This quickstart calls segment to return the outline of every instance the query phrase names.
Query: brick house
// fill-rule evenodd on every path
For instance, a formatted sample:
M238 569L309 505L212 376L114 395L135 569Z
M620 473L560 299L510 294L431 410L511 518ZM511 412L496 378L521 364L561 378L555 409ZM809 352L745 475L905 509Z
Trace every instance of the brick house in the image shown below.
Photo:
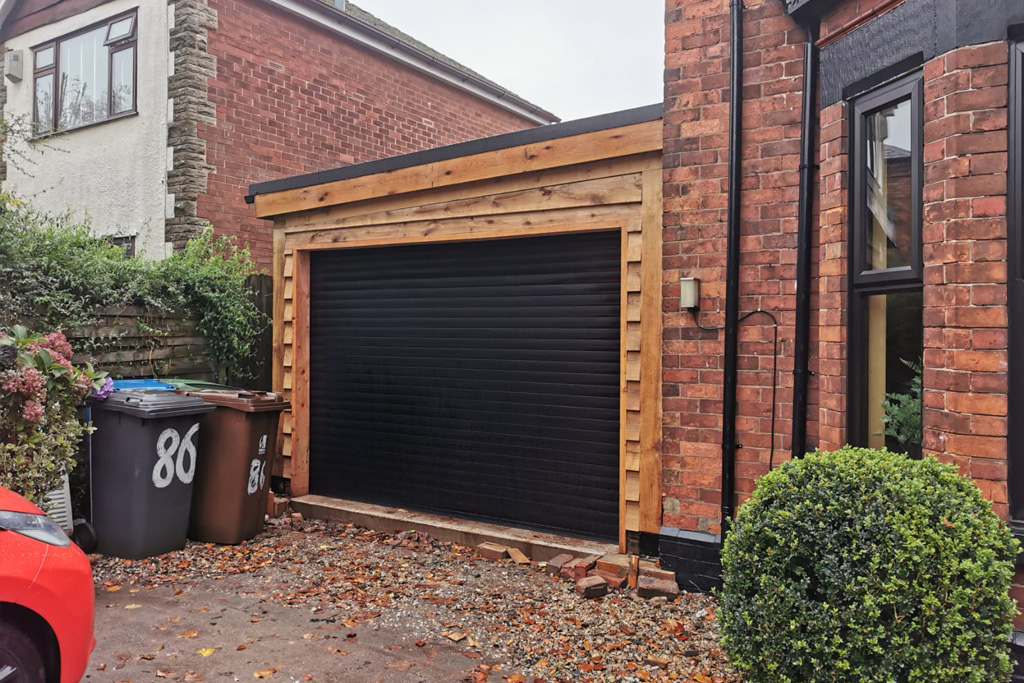
M209 224L249 245L260 266L270 266L271 240L269 223L257 219L241 198L249 181L319 170L554 122L557 118L342 0L6 0L0 3L0 38L9 57L0 100L10 121L22 121L27 141L16 143L3 172L4 188L48 211L87 210L97 233L116 235L157 259Z
M902 445L882 434L884 394L906 391L913 374L904 361L923 365L923 432L919 449L956 465L976 482L996 510L1019 533L1024 525L1024 337L1016 338L1024 321L1021 170L1024 72L1024 4L1000 0L746 0L667 0L666 33L663 397L663 553L667 542L681 581L713 582L721 526L774 463L817 447ZM778 321L779 393L772 401L773 323L763 315L742 319L744 313L770 311ZM681 278L700 278L700 313L680 307ZM742 29L741 72L731 70L734 31ZM726 332L699 329L703 327L731 326L737 342L731 347ZM1024 580L1013 591L1024 600Z

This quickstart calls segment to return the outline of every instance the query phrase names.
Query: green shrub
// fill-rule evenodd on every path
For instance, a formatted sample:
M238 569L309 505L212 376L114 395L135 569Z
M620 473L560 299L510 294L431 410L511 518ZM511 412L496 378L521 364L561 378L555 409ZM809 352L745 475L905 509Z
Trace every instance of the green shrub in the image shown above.
M723 587L720 592L723 642L732 662L750 683L1006 683L1010 676L1009 640L1016 608L1008 593L1019 545L971 482L931 457L919 461L887 452L847 447L832 453L817 453L786 464L760 479L751 500L741 508L723 548Z
M125 257L124 250L106 239L91 235L88 224L76 220L69 214L54 216L43 214L6 195L0 194L0 326L27 323L42 329L65 330L97 324L99 309L141 306L155 313L174 312L189 314L197 320L199 330L208 340L212 356L224 375L244 375L255 348L255 340L269 322L255 305L245 279L257 271L246 249L239 248L226 237L216 237L209 228L169 258L159 261ZM162 331L154 328L149 331L158 337Z

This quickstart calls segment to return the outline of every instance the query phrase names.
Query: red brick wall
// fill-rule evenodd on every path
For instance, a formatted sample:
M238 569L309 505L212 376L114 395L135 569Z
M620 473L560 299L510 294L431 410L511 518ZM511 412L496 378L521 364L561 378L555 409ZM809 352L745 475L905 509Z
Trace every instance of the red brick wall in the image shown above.
M702 280L702 326L721 325L724 306L729 95L729 5L727 0L669 0L667 15L664 256L664 379L663 488L666 498L664 524L692 530L718 532L721 495L722 332L699 330L690 312L679 310L678 277L696 277ZM800 136L803 33L784 12L780 0L746 0L744 16L744 126L740 312L761 309L775 313L781 323L775 463L786 458L790 447ZM737 487L741 500L752 491L756 479L768 471L771 436L772 327L763 316L754 316L741 325L739 357ZM812 392L810 439L817 441L816 393Z
M954 50L925 64L925 168L923 248L924 266L924 387L924 446L927 451L957 465L964 474L973 477L1000 516L1008 517L1006 448L1008 359L1006 237L1008 50L1005 42Z
M973 478L999 514L1006 518L1007 323L1006 284L1007 44L999 43L958 49L925 64L924 313L924 448ZM702 324L721 325L724 303L728 133L729 28L727 0L668 0L665 145L664 323L664 463L665 523L679 528L718 532L721 493L722 332L699 330L690 312L678 310L678 278L683 275L702 279ZM790 444L797 205L803 34L783 12L781 0L745 0L744 87L740 313L762 308L780 318L779 400L775 463L787 458ZM847 440L848 106L839 102L820 111L818 203L813 280L809 444L827 449L841 447ZM739 358L737 488L739 503L768 469L770 401L771 329L759 315L741 325ZM825 31L835 32L867 11L886 11L895 5L877 0L844 2L825 22Z
M848 288L848 194L849 188L848 125L846 103L838 103L823 110L820 115L819 228L819 276L816 288L818 295L818 337L817 354L819 398L819 447L826 450L838 448L846 443L847 370L846 323Z
M200 125L199 135L207 141L207 160L215 167L198 207L200 217L211 222L218 233L238 236L239 242L248 243L261 266L270 267L272 252L270 222L254 219L252 207L242 201L250 183L327 169L531 127L535 124L384 58L256 0L208 0L218 15L218 29L209 33L208 49L217 59L217 77L209 82L209 98L216 105L217 126Z

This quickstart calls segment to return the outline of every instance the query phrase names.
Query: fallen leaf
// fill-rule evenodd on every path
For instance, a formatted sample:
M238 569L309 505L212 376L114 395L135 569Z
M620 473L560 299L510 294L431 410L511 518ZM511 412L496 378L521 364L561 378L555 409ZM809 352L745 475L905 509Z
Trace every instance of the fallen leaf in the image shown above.
M215 653L215 650L211 648L204 648L197 650L197 653L204 657L208 657Z
M184 681L193 682L203 681L204 679L202 676L193 672L187 672L183 679Z
M190 630L185 632L178 636L179 639L193 639L197 638L199 634L198 631Z
M157 669L156 676L160 678L172 678L176 675L171 672L161 670Z
M254 673L254 678L262 679L266 679L271 678L275 675L276 671L275 669L264 669Z
M141 608L141 604L130 604L125 606L125 609L130 610L138 609Z
M121 586L114 585L106 588L107 593L108 592L116 592L121 590Z
M236 647L237 652L238 651L244 650L246 649L246 645L242 644Z

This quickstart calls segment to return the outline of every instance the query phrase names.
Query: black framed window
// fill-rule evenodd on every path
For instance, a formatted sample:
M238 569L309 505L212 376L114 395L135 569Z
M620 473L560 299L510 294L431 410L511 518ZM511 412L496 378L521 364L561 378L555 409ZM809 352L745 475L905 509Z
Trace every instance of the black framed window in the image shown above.
M849 442L859 445L920 454L921 435L921 365L923 350L922 240L921 235L923 203L923 80L919 71L857 98L851 105L850 272L850 308L848 336L849 380Z
M1024 346L1024 43L1010 43L1008 182L1008 250L1009 363L1008 473L1009 477L1009 497L1011 524L1019 537L1024 537L1024 443Z
M36 135L73 129L136 113L137 13L132 11L33 48L34 98L34 122Z

